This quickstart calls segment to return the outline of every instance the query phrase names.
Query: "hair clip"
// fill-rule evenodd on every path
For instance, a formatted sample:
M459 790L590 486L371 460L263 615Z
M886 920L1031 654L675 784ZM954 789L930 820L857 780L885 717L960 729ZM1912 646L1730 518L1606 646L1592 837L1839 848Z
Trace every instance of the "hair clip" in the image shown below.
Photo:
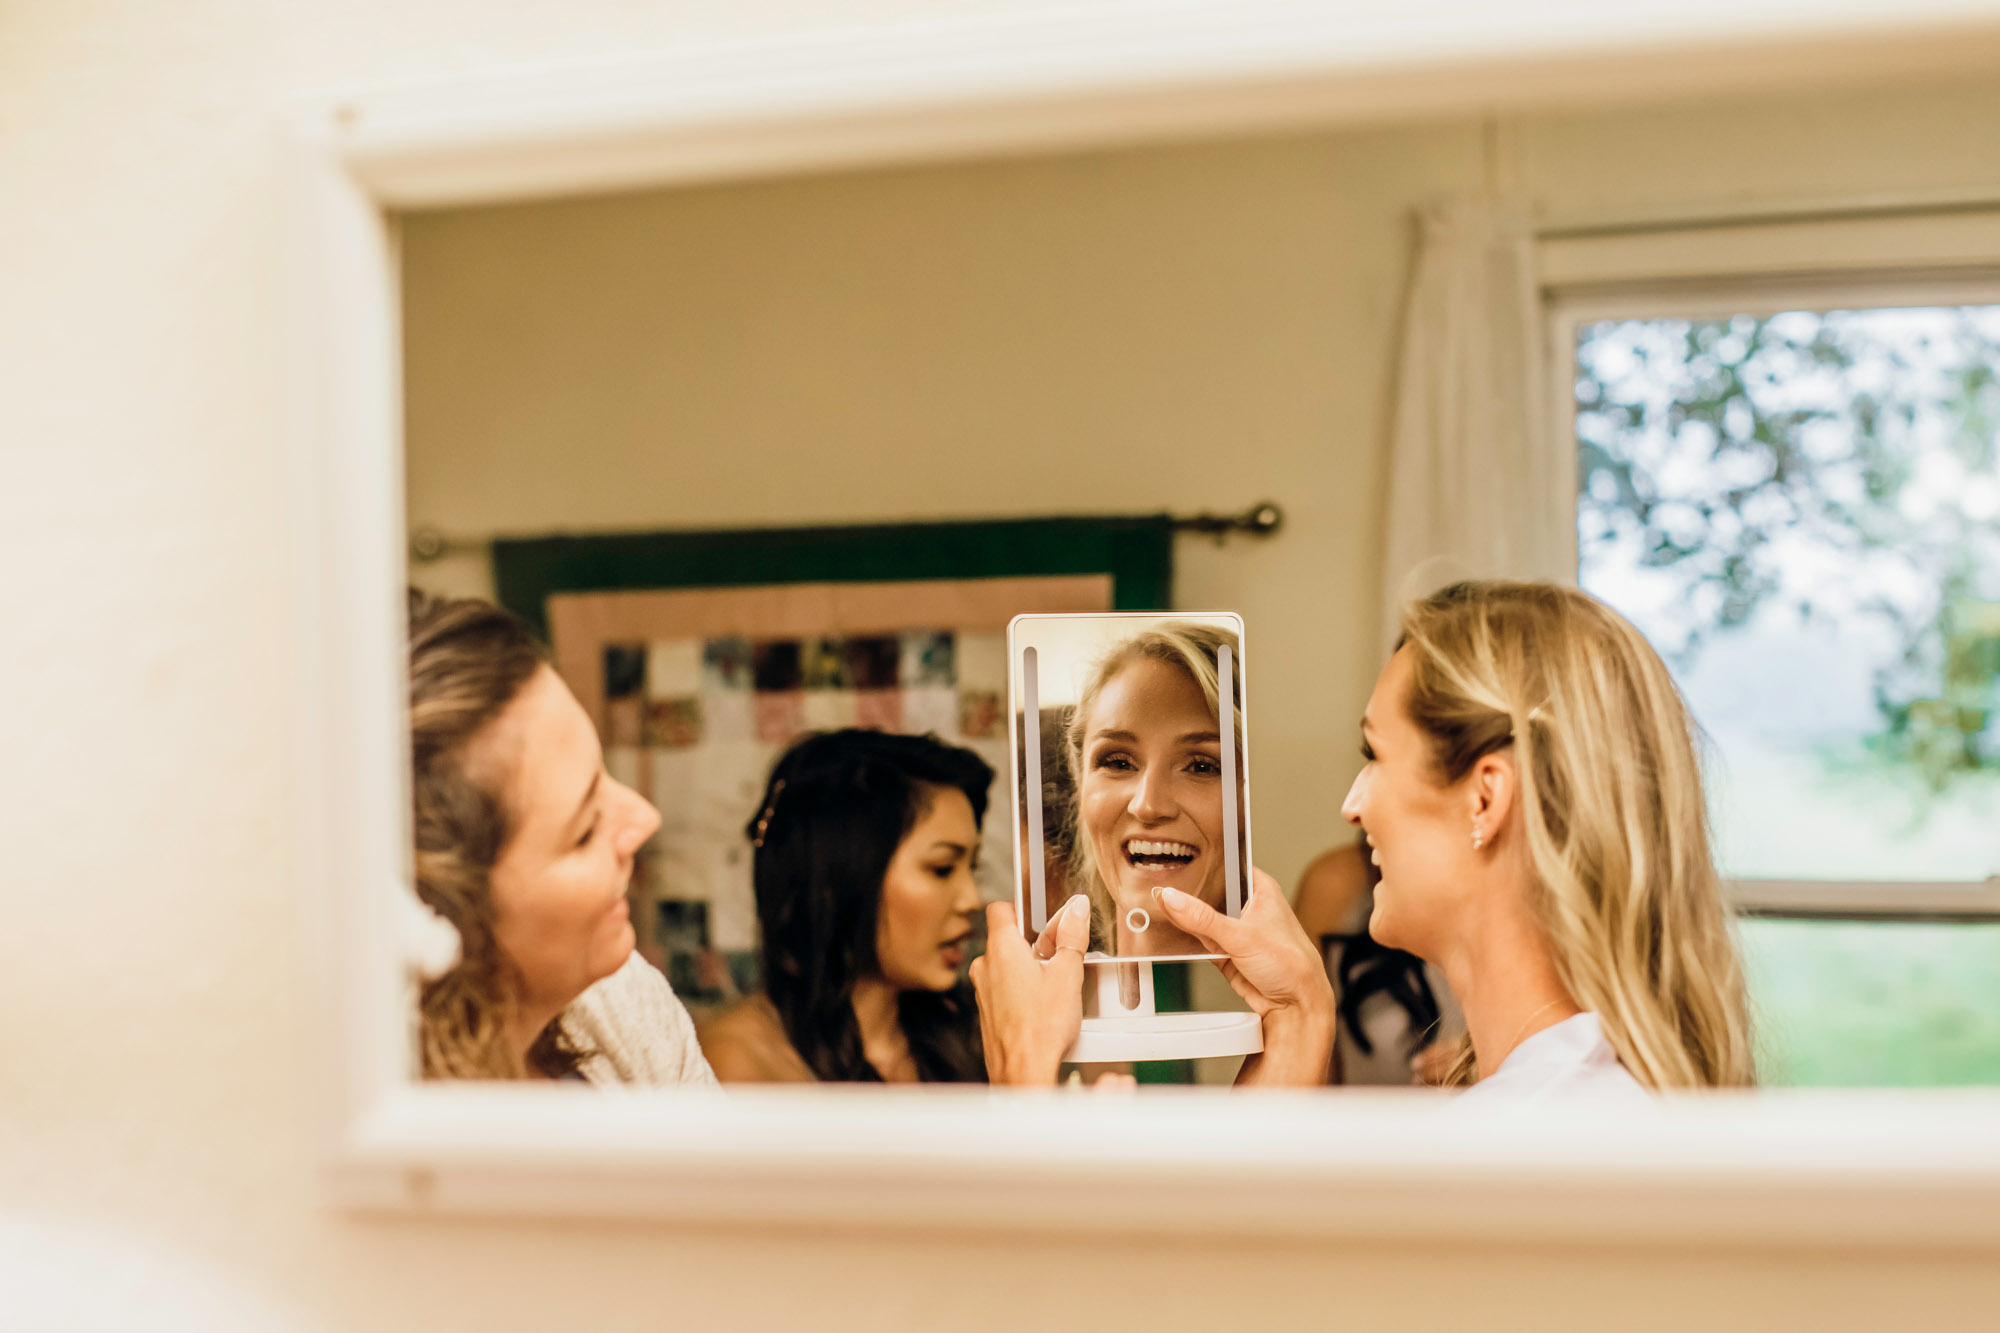
M769 800L756 823L754 836L752 840L753 848L761 850L765 843L767 831L775 810L777 802L786 785L786 780L781 778L774 783Z
M1530 709L1526 716L1525 721L1530 724L1543 719L1543 706L1539 704ZM1516 722L1510 712L1509 716L1510 726L1508 737L1510 741L1514 739L1522 728L1520 723Z

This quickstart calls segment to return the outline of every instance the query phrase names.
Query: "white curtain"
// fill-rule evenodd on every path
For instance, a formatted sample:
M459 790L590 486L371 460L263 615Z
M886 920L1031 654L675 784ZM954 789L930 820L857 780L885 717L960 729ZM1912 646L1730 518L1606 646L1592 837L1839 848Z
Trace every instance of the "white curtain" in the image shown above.
M1493 197L1465 197L1435 203L1421 212L1417 268L1409 299L1394 410L1391 482L1384 589L1385 642L1393 641L1398 610L1404 602L1463 578L1504 576L1574 581L1574 515L1570 509L1574 453L1553 436L1533 226L1525 205Z

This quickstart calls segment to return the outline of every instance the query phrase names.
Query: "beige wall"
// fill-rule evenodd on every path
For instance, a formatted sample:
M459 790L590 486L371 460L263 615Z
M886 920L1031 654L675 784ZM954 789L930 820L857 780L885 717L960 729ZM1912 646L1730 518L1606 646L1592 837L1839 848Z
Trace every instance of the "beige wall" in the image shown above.
M1179 605L1241 610L1252 646L1259 860L1286 878L1335 840L1360 705L1373 678L1383 419L1411 201L1478 179L1480 134L1457 128L1343 138L1311 137L905 171L414 217L405 224L411 521L471 533L1239 508L1269 496L1287 507L1287 529L1269 542L1180 539L1176 550Z
M4 552L0 805L9 929L0 933L0 1323L56 1292L75 1318L45 1326L249 1328L255 1304L301 1324L355 1329L1016 1327L1030 1302L1054 1325L1120 1322L1129 1295L1157 1327L1764 1327L1878 1328L1978 1323L2000 1295L1988 1258L1596 1251L1095 1241L1089 1253L976 1235L875 1237L622 1225L379 1220L332 1214L319 1203L309 1125L317 1100L305 982L321 954L298 936L287 810L282 229L275 115L290 99L329 87L793 22L826 6L786 0L721 5L470 0L189 0L175 5L0 5L0 550ZM1367 589L1387 356L1401 262L1394 240L1408 199L1476 176L1475 135L1450 128L1334 143L1289 142L898 177L914 213L975 224L982 179L1034 197L1102 199L1085 215L984 222L984 253L1106 255L1110 268L1067 277L1155 327L1130 351L1111 327L1071 328L1008 362L1024 380L1002 394L933 350L930 384L875 406L842 394L901 387L852 349L843 375L790 389L888 459L1015 438L1014 420L1115 442L1119 452L1061 457L1087 507L1222 504L1274 493L1292 507L1293 531L1273 546L1187 551L1183 596L1240 605L1260 626L1294 616L1295 586ZM1875 118L1850 101L1785 112L1766 146L1680 150L1674 125L1715 121L1714 112L1570 122L1531 133L1523 164L1554 196L1624 200L1752 188L1774 164L1792 189L1999 181L1991 99L1939 92L1897 102L1905 133L1849 135ZM644 514L552 489L601 519L734 521L861 513L864 493L768 475L757 490L699 471ZM1367 663L1341 623L1371 610L1360 591L1298 630L1295 661L1265 648L1259 699L1307 699L1322 671L1339 712L1350 711ZM1326 746L1325 770L1259 808L1308 816L1339 790L1346 724L1310 719L1288 743L1297 774ZM1006 512L1050 505L1011 483L929 481L889 512ZM1157 447L1173 462L1220 440L1241 459L1241 483L1211 492L1134 467L1132 454ZM913 239L900 270L1034 314L1034 295L965 273ZM860 182L786 187L822 199L843 247L870 253ZM693 197L666 211L681 235L722 237L748 189ZM937 292L910 287L895 300L957 331L972 318ZM424 514L443 523L523 525L542 517L495 508ZM1129 233L1056 245L1012 230L1116 227ZM1223 196L1250 189L1295 206L1263 217ZM1158 163L1207 163L1217 185L1199 190ZM1011 410L968 422L956 395L976 393ZM691 270L682 292L740 295ZM749 341L772 356L790 345L782 328ZM808 296L833 320L836 280ZM819 267L795 255L772 269L811 277ZM688 430L746 429L690 414ZM760 449L777 450L783 433L767 417ZM1628 148L1660 145L1658 173ZM904 336L862 324L854 341Z
M1241 610L1254 649L1258 860L1289 884L1314 854L1348 838L1337 809L1357 763L1355 724L1376 672L1388 401L1414 205L1492 180L1525 191L1556 217L2000 183L2000 146L1971 128L2000 120L2000 88L1964 84L1517 121L1309 135L894 171L412 216L405 225L410 520L415 525L474 534L1239 508L1268 496L1287 507L1287 529L1271 542L1178 542L1178 604ZM484 566L472 559L418 572L437 586L487 591Z

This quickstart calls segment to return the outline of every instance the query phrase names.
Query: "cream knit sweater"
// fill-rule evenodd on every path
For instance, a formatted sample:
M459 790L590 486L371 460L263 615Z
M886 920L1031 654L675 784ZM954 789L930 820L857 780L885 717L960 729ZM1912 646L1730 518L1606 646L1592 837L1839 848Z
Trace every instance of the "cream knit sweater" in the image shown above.
M573 1044L585 1053L579 1070L589 1082L599 1086L719 1086L699 1046L692 1019L663 974L635 951L617 972L592 986L564 1011L561 1021Z

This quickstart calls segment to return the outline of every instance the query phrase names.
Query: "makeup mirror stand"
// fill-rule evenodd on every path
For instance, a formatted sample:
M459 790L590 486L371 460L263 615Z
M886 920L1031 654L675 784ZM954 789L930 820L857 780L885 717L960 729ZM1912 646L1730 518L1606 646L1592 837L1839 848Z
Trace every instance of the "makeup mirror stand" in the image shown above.
M1262 1051L1261 1020L1252 1012L1201 1012L1159 1013L1155 1007L1154 964L1149 960L1120 961L1099 953L1087 959L1092 976L1085 992L1085 1014L1078 1039L1064 1058L1068 1063L1087 1064L1225 1057L1256 1054Z

